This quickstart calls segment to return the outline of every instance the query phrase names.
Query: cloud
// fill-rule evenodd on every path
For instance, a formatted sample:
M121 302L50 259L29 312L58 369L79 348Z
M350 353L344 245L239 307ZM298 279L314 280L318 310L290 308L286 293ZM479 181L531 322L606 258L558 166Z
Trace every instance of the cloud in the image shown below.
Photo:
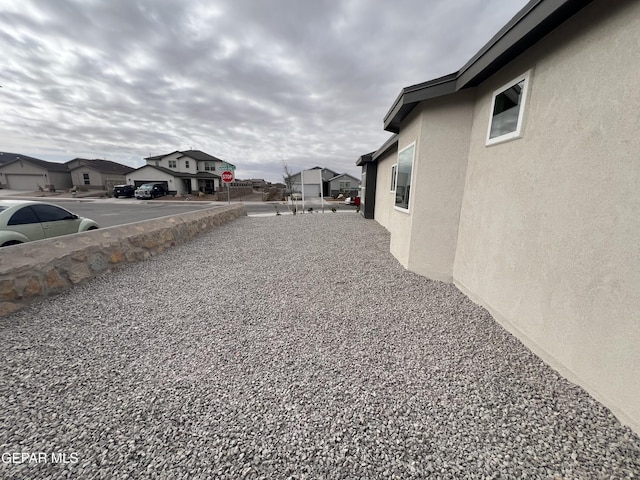
M367 0L302 2L298 0L222 0L214 3L201 0L5 0L0 8L0 20L7 27L0 32L0 46L5 62L0 78L0 149L42 158L63 161L78 156L109 159L135 166L143 165L143 157L189 148L199 149L238 165L238 177L263 177L274 182L281 178L283 160L293 171L318 165L359 176L356 157L379 147L390 134L382 130L382 120L401 89L457 70L527 2L523 0L402 0L393 4L380 0Z

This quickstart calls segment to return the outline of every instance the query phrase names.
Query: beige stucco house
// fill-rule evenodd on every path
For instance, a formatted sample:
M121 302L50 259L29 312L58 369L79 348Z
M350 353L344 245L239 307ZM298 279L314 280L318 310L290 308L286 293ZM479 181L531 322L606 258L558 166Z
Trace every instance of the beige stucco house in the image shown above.
M360 180L352 176L345 173L338 173L330 169L317 166L310 169L304 170L292 175L288 179L288 183L291 187L293 193L302 194L304 189L304 198L311 199L325 197L335 197L341 193L349 194L356 192L360 189Z
M385 129L394 134L382 148L357 160L366 177L363 187L363 211L391 231L391 252L407 269L437 280L451 282L492 313L495 319L566 377L583 387L635 430L640 433L640 121L640 89L636 86L640 75L640 2L631 0L606 1L532 0L457 73L403 89L384 120Z
M72 182L75 187L90 189L97 189L111 191L113 186L126 183L126 175L135 169L112 161L100 159L90 159L76 158L65 163L71 175Z
M62 190L72 187L71 175L66 165L62 163L50 162L20 154L5 152L0 152L0 187L7 189L28 191L49 190Z
M177 151L167 154L145 158L147 164L127 174L127 183L138 186L144 183L153 182L160 182L165 184L169 190L174 190L180 195L201 191L207 193L211 193L217 190L221 184L221 173L225 170L230 168L234 170L235 166L203 152L198 150L189 150L187 151Z

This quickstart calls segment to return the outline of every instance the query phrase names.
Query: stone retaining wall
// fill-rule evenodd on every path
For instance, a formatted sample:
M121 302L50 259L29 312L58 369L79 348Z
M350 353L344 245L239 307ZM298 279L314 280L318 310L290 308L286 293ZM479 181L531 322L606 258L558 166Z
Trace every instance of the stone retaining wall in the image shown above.
M42 297L58 293L125 263L131 263L148 258L195 236L246 214L244 204L207 209L178 216L171 216L120 226L112 227L2 248L0 252L0 316L7 315Z

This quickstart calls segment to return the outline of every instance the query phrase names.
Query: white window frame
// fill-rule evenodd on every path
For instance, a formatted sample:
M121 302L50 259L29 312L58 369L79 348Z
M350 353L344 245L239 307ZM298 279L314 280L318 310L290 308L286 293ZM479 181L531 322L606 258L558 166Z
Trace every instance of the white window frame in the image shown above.
M525 112L528 93L531 74L531 70L528 70L493 92L490 111L486 140L486 145L488 146L522 137L524 113ZM515 130L492 138L490 137L493 120L496 101L496 97L516 85L524 80L520 99L517 123Z
M397 163L391 166L391 186L390 193L395 193L396 189L397 173Z
M177 161L175 160L170 160L168 161L169 165L169 168L174 169L178 168L177 167Z
M397 177L399 173L400 157L407 149L413 148L413 153L411 161L411 181L408 186L411 187L413 183L414 177L415 162L416 152L416 142L414 141L398 151L398 161L396 165L396 179L395 183L396 191L396 196L398 186ZM397 205L396 200L397 198L394 194L394 209L401 212L406 213L410 213L410 205L412 196L410 193L409 200L407 203L407 207L402 207Z

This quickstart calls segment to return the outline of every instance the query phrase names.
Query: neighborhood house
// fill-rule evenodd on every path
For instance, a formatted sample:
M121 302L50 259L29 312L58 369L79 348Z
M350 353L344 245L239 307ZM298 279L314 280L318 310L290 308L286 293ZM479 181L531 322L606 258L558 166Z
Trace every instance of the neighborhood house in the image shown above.
M302 195L307 199L326 197L336 197L341 194L348 196L354 196L359 193L360 185L360 180L352 176L345 173L339 174L327 168L313 167L313 168L299 172L290 176L287 180L293 193Z
M132 185L139 186L145 183L163 183L168 190L176 191L179 195L191 194L195 192L214 193L221 185L221 173L230 168L234 169L234 166L217 158L198 150L190 150L186 151L177 151L167 154L145 158L147 164L127 174L127 183Z
M391 234L390 252L408 269L436 280L451 282L492 313L495 319L566 377L585 388L627 424L640 433L640 177L638 121L640 64L640 2L630 0L610 1L532 0L458 72L403 89L384 119L384 128L393 134L382 147L357 159L363 174L363 215L382 224Z

